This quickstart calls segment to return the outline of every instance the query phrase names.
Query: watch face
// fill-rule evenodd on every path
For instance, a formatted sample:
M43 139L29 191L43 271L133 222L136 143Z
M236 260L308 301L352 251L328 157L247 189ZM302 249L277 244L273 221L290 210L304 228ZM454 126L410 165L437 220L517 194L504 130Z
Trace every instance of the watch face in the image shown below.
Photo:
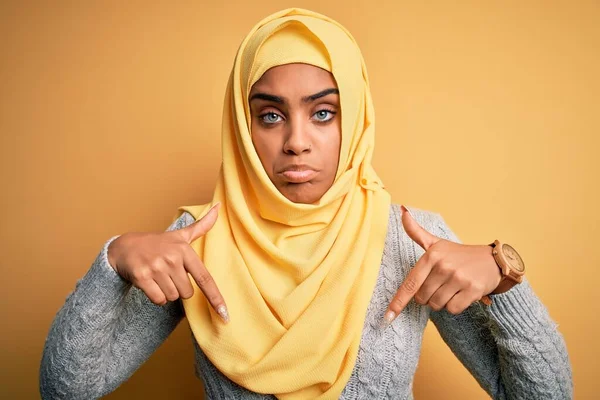
M502 249L503 252L511 266L517 271L524 272L525 268L523 260L521 258L514 248L507 244L503 244Z

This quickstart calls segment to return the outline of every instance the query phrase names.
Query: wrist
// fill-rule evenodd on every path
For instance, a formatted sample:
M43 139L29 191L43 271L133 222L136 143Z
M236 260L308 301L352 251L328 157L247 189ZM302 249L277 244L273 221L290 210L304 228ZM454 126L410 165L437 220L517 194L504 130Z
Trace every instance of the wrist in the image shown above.
M490 245L485 245L486 251L488 257L488 261L491 269L493 270L494 280L491 289L487 289L489 290L488 294L494 294L494 293L502 283L503 279L502 271L493 255L493 249Z
M517 284L521 283L525 272L525 268L524 263L520 256L513 247L497 240L490 244L492 256L498 268L501 278L496 288L490 294L500 294L508 291Z
M514 287L516 285L512 284L509 280L503 279L496 288L489 294L491 294L495 295L504 293L508 291Z

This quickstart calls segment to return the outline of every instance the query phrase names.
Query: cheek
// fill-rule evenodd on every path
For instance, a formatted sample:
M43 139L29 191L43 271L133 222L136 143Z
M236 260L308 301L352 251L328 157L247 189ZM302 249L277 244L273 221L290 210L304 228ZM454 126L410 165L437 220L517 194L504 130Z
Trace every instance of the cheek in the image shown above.
M330 172L335 175L338 166L340 149L341 145L341 133L339 123L331 127L331 131L326 135L327 139L323 144L323 148L328 156L327 157L327 167Z
M269 176L272 177L274 160L275 160L278 153L278 149L276 141L273 135L269 135L259 129L255 129L253 125L252 130L252 142L263 167Z

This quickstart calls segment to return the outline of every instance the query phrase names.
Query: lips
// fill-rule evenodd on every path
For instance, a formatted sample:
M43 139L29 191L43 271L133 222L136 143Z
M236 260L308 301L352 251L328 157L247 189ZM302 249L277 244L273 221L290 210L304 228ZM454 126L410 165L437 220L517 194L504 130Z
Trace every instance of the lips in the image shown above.
M290 165L282 169L278 174L286 181L290 183L305 183L313 179L319 172L315 169L307 165Z

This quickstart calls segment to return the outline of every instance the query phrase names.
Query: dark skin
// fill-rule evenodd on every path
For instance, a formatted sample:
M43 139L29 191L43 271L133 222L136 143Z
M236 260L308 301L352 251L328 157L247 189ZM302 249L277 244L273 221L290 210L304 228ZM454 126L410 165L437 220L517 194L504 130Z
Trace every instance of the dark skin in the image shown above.
M252 120L251 125L252 140L265 171L276 188L289 200L296 203L316 203L333 184L338 164L341 139L341 118L339 96L336 83L332 74L320 68L304 64L288 64L269 69L253 86L249 95ZM294 170L311 170L316 173L306 173L306 179L298 179L293 173L283 174L286 168Z
M339 151L341 143L341 119L339 115L339 95L331 90L337 88L333 74L320 68L304 64L288 64L269 69L253 86L249 95L251 114L251 131L253 143L263 166L271 181L286 198L297 203L315 203L333 184L339 159ZM426 251L401 286L386 312L384 324L390 324L413 297L418 303L430 305L435 311L444 308L457 315L484 295L493 291L500 281L500 273L491 254L491 247L483 245L462 245L433 236L416 223L408 212L403 212L402 223L410 237ZM291 183L280 173L283 167L291 164L307 164L319 170L314 179L301 183Z
M293 203L316 203L333 184L338 166L341 141L341 116L340 101L336 82L332 74L320 68L304 64L289 64L271 68L253 86L249 95L252 141L267 175L278 190ZM190 245L193 241L209 232L218 217L218 204L201 219L185 228L175 231L155 233L126 233L111 243L108 250L109 263L124 278L145 292L152 302L161 305L179 298L190 298L194 292L188 277L189 273L217 312L222 316L226 323L229 319L224 299L209 272ZM484 245L463 245L436 237L422 228L407 212L403 212L402 223L407 234L426 251L408 275L390 304L384 320L386 325L391 323L412 298L437 310L444 308L455 314L460 313L472 303L495 289L500 281L500 273L491 253L491 247Z

